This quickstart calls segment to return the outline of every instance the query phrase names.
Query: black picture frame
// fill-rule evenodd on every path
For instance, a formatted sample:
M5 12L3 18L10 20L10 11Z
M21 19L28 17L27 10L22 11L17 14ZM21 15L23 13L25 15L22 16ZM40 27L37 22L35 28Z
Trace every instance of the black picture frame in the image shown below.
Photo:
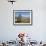
M32 25L33 24L33 11L32 10L13 10L13 25ZM25 15L28 19L26 20L26 18L23 18L22 16L24 16ZM21 18L20 20L19 19L17 19L17 17L16 16L19 16L18 18ZM25 21L28 21L30 19L30 21L27 23ZM23 18L23 21L22 21L22 18ZM19 22L21 20L22 22ZM21 17L20 14L21 14ZM19 13L21 13L19 14ZM24 14L22 15L22 14ZM28 14L30 14L28 15ZM29 18L28 17L29 17ZM25 20L24 20L25 19ZM18 20L19 20L19 21ZM23 22L24 21L24 22Z

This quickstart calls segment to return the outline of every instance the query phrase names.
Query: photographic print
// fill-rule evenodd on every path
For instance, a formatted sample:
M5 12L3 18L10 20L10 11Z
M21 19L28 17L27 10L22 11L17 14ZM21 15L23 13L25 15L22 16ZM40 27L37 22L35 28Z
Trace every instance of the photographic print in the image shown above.
M13 24L32 24L32 10L13 10Z

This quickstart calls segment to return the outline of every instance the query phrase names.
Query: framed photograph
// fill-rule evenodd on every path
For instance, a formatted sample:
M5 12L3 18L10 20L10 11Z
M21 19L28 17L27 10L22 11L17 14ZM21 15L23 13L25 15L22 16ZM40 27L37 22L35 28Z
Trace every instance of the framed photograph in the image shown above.
M13 10L13 24L23 24L21 25L26 24L31 24L32 26L32 10Z

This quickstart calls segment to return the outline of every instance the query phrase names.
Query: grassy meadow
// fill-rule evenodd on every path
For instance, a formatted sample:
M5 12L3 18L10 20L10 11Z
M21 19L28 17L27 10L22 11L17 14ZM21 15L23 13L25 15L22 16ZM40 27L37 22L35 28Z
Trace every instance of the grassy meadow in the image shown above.
M15 23L30 23L30 18L28 17L15 17Z

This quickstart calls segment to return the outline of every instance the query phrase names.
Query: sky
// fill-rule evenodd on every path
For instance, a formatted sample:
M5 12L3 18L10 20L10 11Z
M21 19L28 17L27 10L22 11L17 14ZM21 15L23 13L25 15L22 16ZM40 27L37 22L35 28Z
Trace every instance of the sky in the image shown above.
M20 15L18 14L20 14L25 17L30 17L30 12L16 12L15 15L18 16Z

